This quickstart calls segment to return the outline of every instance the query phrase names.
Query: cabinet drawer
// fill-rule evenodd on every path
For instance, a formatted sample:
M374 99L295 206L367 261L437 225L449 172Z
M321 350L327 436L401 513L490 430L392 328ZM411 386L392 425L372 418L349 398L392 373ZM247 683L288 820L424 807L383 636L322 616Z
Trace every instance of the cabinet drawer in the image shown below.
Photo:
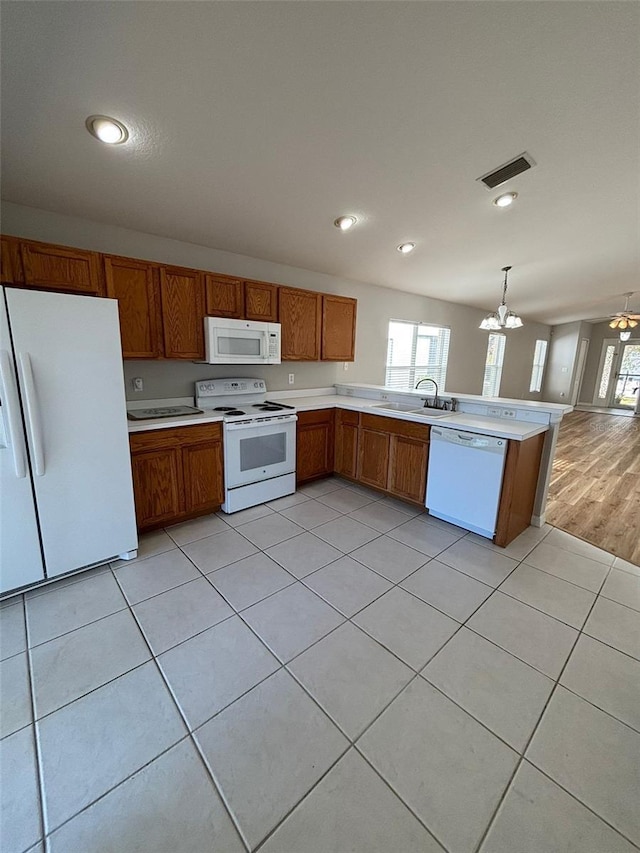
M337 409L337 416L340 422L340 423L355 426L359 424L360 413L354 411L342 409Z
M130 433L129 437L131 451L133 452L158 448L178 446L187 443L191 444L222 439L222 427L220 423L215 423L152 430Z
M360 423L363 428L380 431L394 435L404 436L424 441L429 441L430 431L431 426L382 416L366 414L362 414Z

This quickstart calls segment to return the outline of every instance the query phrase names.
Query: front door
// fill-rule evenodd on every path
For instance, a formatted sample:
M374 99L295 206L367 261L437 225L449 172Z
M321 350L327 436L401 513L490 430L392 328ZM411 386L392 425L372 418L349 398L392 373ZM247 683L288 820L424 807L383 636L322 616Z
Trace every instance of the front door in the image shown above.
M601 356L593 403L597 405L612 408L619 408L638 411L640 380L640 341L621 342L618 338L604 339Z

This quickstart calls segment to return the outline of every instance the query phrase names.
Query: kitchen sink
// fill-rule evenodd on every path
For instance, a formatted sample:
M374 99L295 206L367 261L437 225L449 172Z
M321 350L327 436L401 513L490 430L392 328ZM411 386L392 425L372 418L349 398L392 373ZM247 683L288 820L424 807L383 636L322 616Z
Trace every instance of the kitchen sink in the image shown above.
M379 408L383 409L399 411L404 412L413 412L417 410L415 404L405 404L393 402L388 402L386 403L377 404L371 408Z
M381 409L417 415L422 417L435 418L450 416L453 412L426 407L418 407L406 404L390 402L388 403L376 404L371 408Z

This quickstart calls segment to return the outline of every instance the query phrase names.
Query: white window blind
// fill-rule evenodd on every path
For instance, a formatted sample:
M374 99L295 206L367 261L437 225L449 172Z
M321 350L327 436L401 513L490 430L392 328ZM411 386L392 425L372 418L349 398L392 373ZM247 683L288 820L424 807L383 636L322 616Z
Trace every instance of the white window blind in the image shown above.
M392 319L389 323L385 386L400 390L413 389L420 379L429 378L434 379L442 392L445 386L450 333L450 328Z
M536 341L534 353L529 392L541 392L543 375L546 357L547 347L547 341L540 339Z
M488 337L488 343L483 385L482 395L493 397L499 396L502 369L505 349L506 337L504 334L490 333Z

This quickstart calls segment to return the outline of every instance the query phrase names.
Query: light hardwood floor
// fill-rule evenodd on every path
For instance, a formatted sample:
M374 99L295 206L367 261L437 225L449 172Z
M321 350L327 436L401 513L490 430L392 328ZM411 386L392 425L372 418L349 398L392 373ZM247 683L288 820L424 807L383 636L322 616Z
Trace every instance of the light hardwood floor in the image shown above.
M560 428L545 518L549 523L640 566L640 418L574 411L563 419Z

